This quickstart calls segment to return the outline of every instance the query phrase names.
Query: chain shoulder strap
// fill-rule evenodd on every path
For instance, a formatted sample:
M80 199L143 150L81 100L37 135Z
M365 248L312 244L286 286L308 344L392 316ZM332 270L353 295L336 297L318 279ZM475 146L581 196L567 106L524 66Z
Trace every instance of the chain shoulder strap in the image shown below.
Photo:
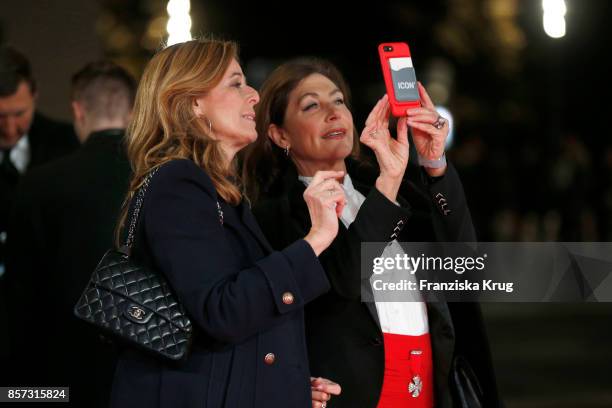
M224 215L219 202L218 199L216 203L217 207L217 211L220 223L222 226L224 223Z
M129 253L134 241L135 232L139 216L146 192L153 177L160 167L157 167L145 177L145 179L137 194L135 206L130 221L126 242L122 248L124 252ZM217 200L216 205L220 224L224 225L224 216L219 201Z
M139 216L142 206L146 192L153 177L160 167L157 167L146 176L144 181L137 194L136 199L134 210L131 217L129 227L128 234L124 248L129 252L133 244L135 232Z

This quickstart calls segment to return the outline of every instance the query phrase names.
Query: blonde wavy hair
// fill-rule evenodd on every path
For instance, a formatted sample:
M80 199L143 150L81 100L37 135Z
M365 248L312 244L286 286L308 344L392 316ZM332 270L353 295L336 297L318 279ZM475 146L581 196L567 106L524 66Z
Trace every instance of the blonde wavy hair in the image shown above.
M127 154L133 173L116 230L116 244L120 245L122 232L126 222L131 199L142 185L148 173L172 159L189 159L205 170L212 180L219 196L229 203L236 205L242 200L241 189L232 181L237 179L237 168L235 162L226 163L220 147L214 136L210 123L197 118L192 109L194 98L204 95L218 84L233 59L238 59L238 46L235 42L210 39L201 39L186 42L167 47L156 54L147 65L139 84L135 100L132 119L126 133Z

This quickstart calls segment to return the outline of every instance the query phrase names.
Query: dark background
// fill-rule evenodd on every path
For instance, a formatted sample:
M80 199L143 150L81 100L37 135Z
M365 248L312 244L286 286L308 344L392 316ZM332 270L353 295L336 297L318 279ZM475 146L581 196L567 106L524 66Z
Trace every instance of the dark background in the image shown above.
M353 113L358 129L384 89L375 46L382 41L408 41L418 77L425 84L435 102L448 108L454 116L454 140L447 153L461 174L480 239L484 241L612 241L612 143L609 130L611 77L610 49L612 2L605 0L567 0L567 35L559 40L547 37L542 28L542 4L540 0L461 0L332 2L319 0L276 2L205 1L191 0L192 34L234 39L240 43L242 63L249 80L256 88L275 65L293 56L310 55L332 59L346 76L353 92ZM610 304L485 304L484 308L501 389L508 407L612 407L612 337ZM15 45L29 56L40 85L40 109L52 116L69 120L68 83L70 75L88 60L108 56L138 75L149 57L165 41L165 0L44 1L3 0L0 10L0 41Z

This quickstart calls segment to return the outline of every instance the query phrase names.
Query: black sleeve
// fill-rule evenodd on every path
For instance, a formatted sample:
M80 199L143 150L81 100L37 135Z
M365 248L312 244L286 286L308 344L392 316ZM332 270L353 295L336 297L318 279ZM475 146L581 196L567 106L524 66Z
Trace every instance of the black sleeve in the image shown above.
M49 312L54 313L57 300L51 288L52 280L56 278L46 261L54 261L49 258L56 255L48 252L43 232L44 226L42 212L43 201L41 196L36 193L41 186L35 183L30 175L26 175L21 181L14 200L7 231L7 241L6 274L3 278L6 286L8 321L7 333L10 337L14 367L16 378L36 378L46 372L46 343L40 337L52 332L54 317L40 319L40 313ZM33 370L37 365L41 365L40 370ZM19 355L19 362L14 357Z
M427 191L432 201L433 210L432 217L433 226L439 242L474 242L477 240L466 198L461 181L457 172L452 164L448 163L446 174L442 177L438 177L433 179L428 177L423 169L421 173L420 182L423 189Z

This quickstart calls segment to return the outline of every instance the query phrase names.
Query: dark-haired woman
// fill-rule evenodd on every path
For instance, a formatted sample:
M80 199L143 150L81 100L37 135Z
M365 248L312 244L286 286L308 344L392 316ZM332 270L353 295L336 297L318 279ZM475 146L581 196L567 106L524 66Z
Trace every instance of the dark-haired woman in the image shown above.
M396 139L389 133L389 104L386 96L380 99L370 114L360 138L356 137L349 102L349 91L339 71L330 63L314 59L299 59L281 65L267 79L260 91L260 102L257 107L259 139L247 150L243 173L250 189L250 197L256 200L254 213L273 246L281 248L308 230L310 224L301 193L310 186L317 171L340 171L346 175L338 178L346 197L338 235L320 257L333 289L306 308L306 333L311 369L341 384L344 392L332 401L334 407L387 408L410 407L460 407L451 367L458 361L468 361L475 374L471 380L483 407L496 407L499 403L479 310L476 305L414 302L361 302L361 242L389 242L389 256L403 251L396 241L475 241L475 233L460 180L452 165L445 163L444 147L449 125L436 111L424 87L419 84L422 107L407 111L407 116L398 120ZM379 169L369 167L358 160L359 140L373 150ZM409 158L408 127L412 128L413 140L421 166L414 169L407 167Z

